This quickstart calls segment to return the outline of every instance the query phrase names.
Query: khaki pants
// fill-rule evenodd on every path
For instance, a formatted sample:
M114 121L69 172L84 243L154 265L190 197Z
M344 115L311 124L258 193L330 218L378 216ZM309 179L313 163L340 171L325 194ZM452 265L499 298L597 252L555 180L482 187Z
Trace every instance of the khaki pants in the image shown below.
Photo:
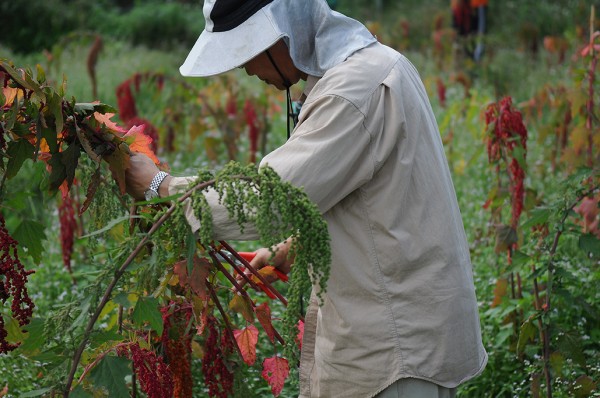
M374 397L377 398L454 398L456 393L456 389L445 388L430 382L418 379L410 378L405 379L400 379Z

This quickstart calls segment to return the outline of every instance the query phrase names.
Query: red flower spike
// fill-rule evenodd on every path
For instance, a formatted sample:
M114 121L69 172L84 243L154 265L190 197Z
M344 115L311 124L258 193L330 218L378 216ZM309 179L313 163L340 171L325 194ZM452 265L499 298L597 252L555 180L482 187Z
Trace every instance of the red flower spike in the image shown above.
M525 176L524 165L519 163L525 160L527 148L527 139L528 133L523 123L523 119L521 113L512 106L512 101L511 97L505 97L497 103L489 105L485 113L486 124L488 131L487 149L489 162L495 164L502 160L506 161L509 167L510 187L512 199L512 220L511 224L515 229L523 209L524 193L524 182ZM522 150L522 157L517 160L515 149L519 145Z
M4 217L0 213L0 275L4 277L0 281L0 302L4 303L12 296L11 309L12 317L19 322L20 327L26 326L30 321L33 313L34 305L28 294L26 284L28 281L28 276L34 271L27 271L19 259L17 248L18 242L11 237L6 229ZM18 344L11 344L5 339L8 335L6 330L3 316L0 313L0 354L8 352L17 348Z
M118 349L117 354L128 358L133 361L133 367L139 381L142 390L147 394L148 398L172 398L173 394L173 383L171 371L161 358L153 351L141 348L136 342L127 348Z
M300 320L299 320L297 325L298 331L297 338L296 336L296 341L298 345L300 350L302 349L302 344L304 332L304 325L305 327L304 321Z
M217 322L215 318L211 316L207 320L208 337L205 343L205 351L202 363L202 370L208 391L209 397L227 398L233 391L233 375L230 371L226 363L226 356L230 354L233 348L231 340L225 335L219 337L219 332L216 325Z
M63 258L63 262L67 270L71 273L71 261L73 250L75 232L77 229L77 221L75 217L75 208L76 206L70 195L68 194L63 196L62 201L59 207L60 233L60 238Z

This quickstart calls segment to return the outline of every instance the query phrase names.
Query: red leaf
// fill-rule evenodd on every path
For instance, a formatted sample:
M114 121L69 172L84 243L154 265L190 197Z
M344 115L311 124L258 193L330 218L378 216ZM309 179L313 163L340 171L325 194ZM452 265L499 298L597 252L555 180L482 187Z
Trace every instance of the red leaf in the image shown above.
M118 125L114 122L110 120L114 115L115 114L111 113L102 114L98 112L94 112L94 118L99 122L102 124L106 125L107 128L115 132L123 133L127 130Z
M258 339L258 330L254 325L250 325L242 330L233 330L234 336L242 354L244 362L249 365L253 365L256 360L256 346Z
M124 136L129 147L132 152L143 153L150 157L156 164L160 163L159 159L157 158L152 149L152 139L148 135L144 134L145 124L138 126L133 126Z
M276 356L271 358L266 358L263 362L263 366L262 377L270 384L272 393L275 397L279 396L283 388L285 381L289 374L289 368L288 361L284 358Z
M257 317L260 323L264 329L272 343L273 341L274 343L275 333L274 329L272 325L271 312L269 307L267 303L265 302L254 309Z
M212 265L207 259L194 256L193 261L193 266L191 276L189 276L187 260L180 261L174 264L173 269L174 274L178 276L180 286L184 288L190 287L193 292L198 296L204 300L207 296L206 279L210 271Z
M180 286L185 288L188 284L187 262L185 259L174 264L173 270L174 274L178 276L178 278Z
M193 267L191 276L189 282L193 292L201 298L205 299L208 295L207 293L206 278L208 277L212 264L205 258L200 258L195 256L193 260Z

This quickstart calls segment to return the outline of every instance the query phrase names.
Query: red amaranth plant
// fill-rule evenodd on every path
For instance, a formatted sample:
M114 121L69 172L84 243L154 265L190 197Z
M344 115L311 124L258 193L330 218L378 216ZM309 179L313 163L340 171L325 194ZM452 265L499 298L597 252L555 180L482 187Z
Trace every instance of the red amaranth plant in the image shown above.
M511 226L516 229L523 208L524 194L525 162L526 154L527 130L524 125L521 113L512 106L512 97L505 97L497 103L490 104L485 111L486 125L488 130L487 147L489 162L496 165L496 169L499 174L501 160L507 163L510 183L512 211Z
M185 332L192 315L191 306L181 307L175 303L171 302L171 304L161 309L163 321L163 333L161 337L172 375L174 388L173 393L173 398L186 398L192 396L193 379L191 368L191 351L192 335Z
M33 313L34 305L28 294L26 284L28 280L28 276L35 271L26 271L18 256L17 248L18 242L10 236L5 226L4 216L0 213L0 300L3 304L12 296L11 310L13 318L16 319L21 327L26 326L30 321ZM0 354L9 352L17 348L18 344L10 344L5 338L9 335L5 329L4 317L0 313Z
M256 161L256 154L258 146L259 129L258 125L258 121L257 117L256 110L253 104L250 100L246 100L244 107L245 118L249 129L250 153L250 162L253 163Z
M71 194L62 195L62 200L59 209L60 233L60 237L62 252L63 262L69 273L72 273L71 262L75 233L77 229L77 221L75 217L75 204L70 195Z
M157 129L150 121L139 116L134 97L131 86L133 85L136 92L139 92L141 80L144 76L136 73L132 78L128 79L119 85L116 90L119 112L119 116L128 129L134 126L145 125L144 134L152 138L152 142L151 146L153 151L156 152L159 138ZM160 91L164 83L164 78L161 76L157 81L157 85Z
M133 367L140 384L142 390L147 394L148 398L171 398L173 395L173 383L171 371L166 363L153 351L141 348L136 342L125 347L119 347L117 350L118 355L124 357L131 359L133 362Z
M224 333L221 337L216 325L218 321L212 316L208 318L208 337L205 344L205 353L202 362L202 371L205 379L205 383L208 388L210 397L227 398L233 391L233 374L228 368L226 364L226 356L232 352L233 348L231 339Z

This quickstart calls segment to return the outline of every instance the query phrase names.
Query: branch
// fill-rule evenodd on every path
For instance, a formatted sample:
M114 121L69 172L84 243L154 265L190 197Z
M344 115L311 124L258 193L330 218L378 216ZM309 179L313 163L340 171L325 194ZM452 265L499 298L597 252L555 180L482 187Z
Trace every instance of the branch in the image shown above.
M215 265L226 277L233 285L236 289L243 296L248 298L254 310L256 307L255 303L251 298L247 291L240 286L235 279L221 263L216 257L212 250L208 252L213 259L215 264ZM227 256L223 255L221 251L218 251L220 255L227 260L227 262L233 266L237 272L241 274L246 280L249 283L253 286L257 285L237 267L237 265ZM281 344L285 346L285 341L273 326L274 335ZM272 291L276 291L275 288L271 287Z
M87 344L95 323L98 319L103 309L109 300L112 292L118 281L128 267L147 243L149 239L172 214L180 203L181 203L191 196L196 190L203 189L214 184L215 179L200 183L190 189L177 199L176 203L172 204L169 208L152 227L139 243L133 251L115 273L94 313L88 322L82 340L73 356L70 370L63 393L63 398L68 398L75 374L83 352Z
M217 295L211 283L207 284L211 295L213 300L213 301L218 309L225 323L225 328L232 342L241 358L243 358L243 355L233 333L233 329L223 308L221 305Z

